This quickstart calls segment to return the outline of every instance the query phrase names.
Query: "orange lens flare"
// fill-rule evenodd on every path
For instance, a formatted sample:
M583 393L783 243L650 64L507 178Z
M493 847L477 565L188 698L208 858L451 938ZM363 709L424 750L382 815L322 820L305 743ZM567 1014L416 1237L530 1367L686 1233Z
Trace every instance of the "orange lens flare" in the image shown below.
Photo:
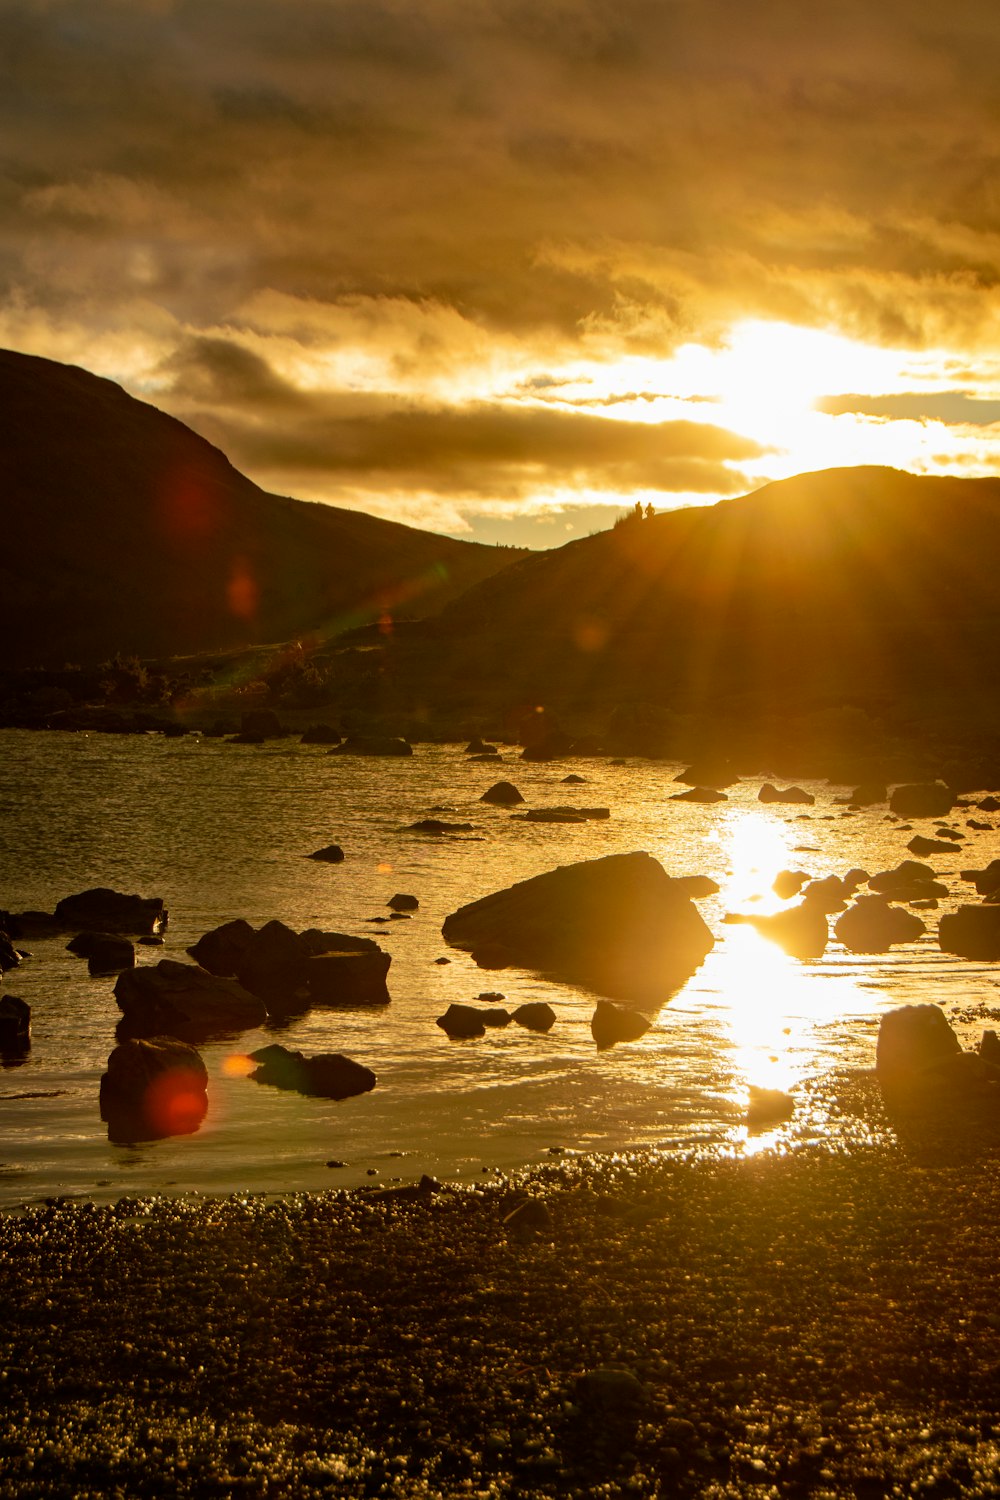
M207 1094L189 1070L180 1068L167 1071L155 1078L147 1088L144 1100L144 1113L151 1127L162 1136L194 1133L207 1114Z
M246 1077L258 1066L250 1057L244 1054L233 1053L229 1055L223 1060L221 1070L225 1077Z
M259 587L245 559L237 558L234 562L226 588L227 604L231 614L240 619L249 620L256 614L259 600Z

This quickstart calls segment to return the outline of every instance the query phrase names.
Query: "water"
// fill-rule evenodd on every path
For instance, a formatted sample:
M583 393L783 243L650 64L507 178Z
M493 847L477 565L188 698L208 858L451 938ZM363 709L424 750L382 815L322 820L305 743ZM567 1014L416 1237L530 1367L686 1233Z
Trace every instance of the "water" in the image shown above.
M0 1205L11 1207L60 1193L102 1201L129 1192L279 1191L413 1180L425 1172L454 1181L550 1160L552 1154L630 1149L747 1151L820 1139L835 1149L868 1138L872 1126L832 1108L825 1078L844 1069L871 1068L880 1014L899 1003L932 1000L943 1005L970 1046L999 1002L996 968L944 956L936 943L936 912L920 941L877 957L852 956L833 941L819 962L791 960L749 928L722 924L725 910L778 910L770 882L782 867L817 875L896 866L910 837L879 808L851 815L833 800L847 789L809 783L817 804L808 809L758 804L759 780L746 780L715 806L672 802L677 764L586 760L527 765L510 749L498 767L471 762L459 746L421 746L407 761L340 757L287 740L254 747L209 740L2 731L0 735L0 809L5 833L0 908L51 910L61 897L96 885L165 898L171 913L165 948L139 948L141 964L177 957L205 931L236 916L373 936L392 953L389 1008L372 1012L313 1011L277 1033L261 1031L201 1048L209 1073L209 1116L195 1135L135 1146L111 1145L98 1111L98 1090L119 1014L110 979L92 978L59 938L29 943L34 957L6 975L4 988L33 1006L33 1045L27 1062L0 1072ZM589 1033L595 995L520 971L486 972L442 941L441 921L464 902L560 864L630 850L649 850L672 875L708 873L724 888L698 905L717 937L715 950L680 992L667 997L643 1039L599 1054ZM305 1098L227 1072L227 1058L275 1040L306 1052L341 1051L375 1070L379 1083L371 1094L339 1102ZM558 1016L547 1037L512 1026L463 1043L449 1040L434 1022L447 1005L501 990L508 1006L545 999ZM514 780L531 806L607 805L612 818L580 825L529 824L478 799L499 778ZM958 808L951 821L968 835L959 853L930 860L953 894L941 909L975 897L957 873L1000 854L1000 832L971 832ZM760 1137L748 1136L742 1117L749 1083L789 1089L798 1102L793 1121ZM441 837L408 833L406 825L430 815L474 823L474 834ZM421 903L412 920L371 925L395 892L413 892ZM346 861L330 866L303 857L331 841L343 845ZM585 776L586 786L561 786L569 771Z

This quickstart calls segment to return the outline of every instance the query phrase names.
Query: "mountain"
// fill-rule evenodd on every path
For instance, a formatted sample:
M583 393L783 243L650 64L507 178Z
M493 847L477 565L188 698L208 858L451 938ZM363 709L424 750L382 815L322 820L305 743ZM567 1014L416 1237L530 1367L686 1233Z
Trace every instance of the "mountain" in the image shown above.
M0 637L6 666L89 664L120 653L156 657L288 640L306 633L326 637L385 614L425 615L524 554L445 538L358 512L267 494L236 470L220 451L175 419L82 369L9 351L0 351L0 492L3 520L0 560Z
M848 707L914 722L922 717L1000 723L993 696L1000 656L1000 480L922 477L885 468L861 467L806 474L712 506L622 520L614 529L524 559L461 595L434 623L440 680L489 681L509 702L551 706L565 712L648 704L736 724Z

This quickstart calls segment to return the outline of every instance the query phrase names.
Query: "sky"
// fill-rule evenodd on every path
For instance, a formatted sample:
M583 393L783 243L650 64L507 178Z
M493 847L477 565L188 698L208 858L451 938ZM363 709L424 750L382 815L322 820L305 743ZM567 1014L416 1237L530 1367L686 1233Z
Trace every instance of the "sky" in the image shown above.
M976 476L1000 473L1000 7L995 0L265 0L0 0L0 346L84 366L186 421L263 487L481 541L548 547L605 527L637 501L659 510L743 494L771 480L834 465L886 464L920 473Z

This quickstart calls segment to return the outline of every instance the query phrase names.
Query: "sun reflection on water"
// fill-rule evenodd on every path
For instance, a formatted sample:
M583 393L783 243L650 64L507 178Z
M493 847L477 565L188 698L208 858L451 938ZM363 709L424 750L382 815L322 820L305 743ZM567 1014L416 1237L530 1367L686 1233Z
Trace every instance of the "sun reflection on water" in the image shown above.
M751 1086L790 1092L816 1069L817 1052L825 1050L821 1033L853 1017L870 1016L873 1000L850 973L829 959L811 963L794 959L750 925L727 925L701 976L716 1008L723 1042L731 1049L730 1099L739 1110L745 1111ZM727 868L719 898L723 911L775 912L793 903L780 900L771 888L780 870L800 867L811 875L809 852L795 849L801 831L770 812L735 810L721 819L717 835ZM744 1151L753 1152L773 1143L781 1129L752 1133L740 1130Z

